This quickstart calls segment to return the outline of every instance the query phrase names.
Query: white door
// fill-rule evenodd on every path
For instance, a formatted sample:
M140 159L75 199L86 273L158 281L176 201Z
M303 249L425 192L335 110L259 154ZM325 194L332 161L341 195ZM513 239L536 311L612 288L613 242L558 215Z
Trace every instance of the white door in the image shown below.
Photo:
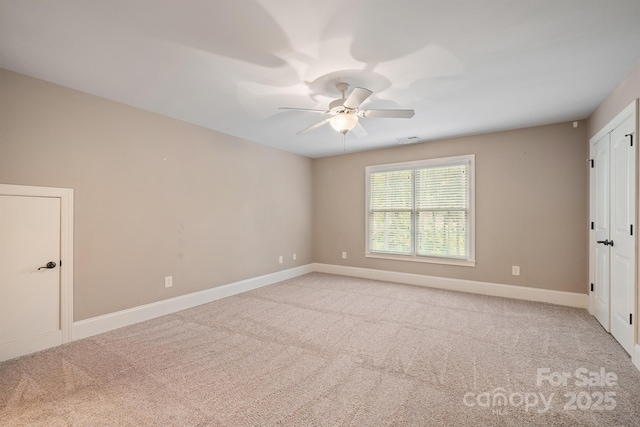
M0 195L0 361L61 344L62 338L60 312L60 249L61 213L60 198L50 197L33 197Z
M591 265L593 269L592 276L593 289L591 293L591 303L592 313L602 325L605 330L610 331L610 292L609 288L610 272L610 252L608 243L610 234L609 228L610 220L610 198L609 194L610 188L610 152L609 135L607 134L591 146L591 158L594 162L590 172L591 206L593 229L591 243L591 250L592 258Z
M632 145L632 138L635 131L635 117L631 116L611 132L611 166L612 170L610 240L614 243L610 245L611 257L611 272L610 287L611 309L611 333L629 353L633 355L634 339L634 333L632 323L632 314L634 310L635 262L635 227L635 145Z

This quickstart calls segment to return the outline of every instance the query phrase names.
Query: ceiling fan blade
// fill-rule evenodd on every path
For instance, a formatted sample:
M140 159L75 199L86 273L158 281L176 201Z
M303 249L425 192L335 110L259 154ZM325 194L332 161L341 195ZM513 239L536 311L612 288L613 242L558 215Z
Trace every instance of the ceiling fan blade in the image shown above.
M362 138L368 136L368 132L365 129L361 124L359 121L354 128L349 132L351 132L358 138Z
M373 110L363 110L359 112L362 117L373 118L411 118L415 115L415 111L411 109L377 109Z
M279 109L284 110L289 110L306 111L311 112L322 113L326 114L330 112L326 110L314 109L303 108L289 107L279 107Z
M330 118L328 118L307 128L301 131L297 132L298 135L303 134L316 129L322 126L327 123L332 119Z
M347 98L344 103L344 107L351 109L355 109L359 107L373 92L369 90L364 88L356 87Z

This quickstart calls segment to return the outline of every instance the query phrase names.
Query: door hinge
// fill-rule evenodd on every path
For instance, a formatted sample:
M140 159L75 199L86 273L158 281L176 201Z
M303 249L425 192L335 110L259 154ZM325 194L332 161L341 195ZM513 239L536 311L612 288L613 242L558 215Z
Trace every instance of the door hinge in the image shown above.
M633 324L632 319L632 313L630 313L629 318L629 322L631 326Z
M628 134L624 135L630 137L630 146L633 146L633 134L629 133L631 134Z
M60 259L59 266L62 267L62 262Z
M594 168L594 159L590 159L590 162L591 168Z
M591 285L590 290L592 293L594 290L594 284L593 283L589 284Z
M630 235L633 235L633 224L631 224L630 227Z
M592 221L590 226L591 230L594 230L595 229L594 224L594 222Z

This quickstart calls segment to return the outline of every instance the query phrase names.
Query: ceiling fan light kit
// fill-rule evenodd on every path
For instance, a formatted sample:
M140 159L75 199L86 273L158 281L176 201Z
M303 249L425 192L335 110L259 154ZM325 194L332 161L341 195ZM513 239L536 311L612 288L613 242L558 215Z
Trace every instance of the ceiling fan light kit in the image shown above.
M280 109L305 111L310 112L326 114L333 116L315 124L297 133L303 134L320 127L327 123L334 129L344 135L358 125L358 121L359 117L383 118L411 118L415 114L414 110L398 109L359 110L360 105L372 95L372 91L366 88L356 87L347 98L346 93L350 87L348 83L340 82L336 84L336 89L342 93L342 97L331 102L328 110L288 107L280 107Z
M352 113L341 113L331 118L329 122L332 128L341 133L345 134L354 128L358 122L358 116Z

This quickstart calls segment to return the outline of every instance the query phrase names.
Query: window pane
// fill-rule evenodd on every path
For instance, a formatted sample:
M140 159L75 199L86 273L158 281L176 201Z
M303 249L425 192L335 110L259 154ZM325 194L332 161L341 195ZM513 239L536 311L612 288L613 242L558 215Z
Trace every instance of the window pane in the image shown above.
M460 209L464 210L468 210L468 174L466 165L458 165L454 166L440 167L416 170L416 210L422 210L447 209L456 210Z
M413 204L412 187L412 170L397 171L376 173L371 174L370 179L370 210L382 210L411 209Z
M411 212L370 212L369 232L370 242L369 249L374 252L382 252L408 254L412 254L411 227Z
M458 258L467 258L467 211L424 211L417 213L416 229L416 251L418 255L427 256Z
M408 260L441 262L448 258L457 265L459 260L468 261L470 266L475 264L475 250L473 226L473 185L474 155L468 155L391 164L387 165L366 166L366 174L369 185L367 203L368 211L367 252L387 254L409 255ZM431 260L427 257L439 258L444 260Z

